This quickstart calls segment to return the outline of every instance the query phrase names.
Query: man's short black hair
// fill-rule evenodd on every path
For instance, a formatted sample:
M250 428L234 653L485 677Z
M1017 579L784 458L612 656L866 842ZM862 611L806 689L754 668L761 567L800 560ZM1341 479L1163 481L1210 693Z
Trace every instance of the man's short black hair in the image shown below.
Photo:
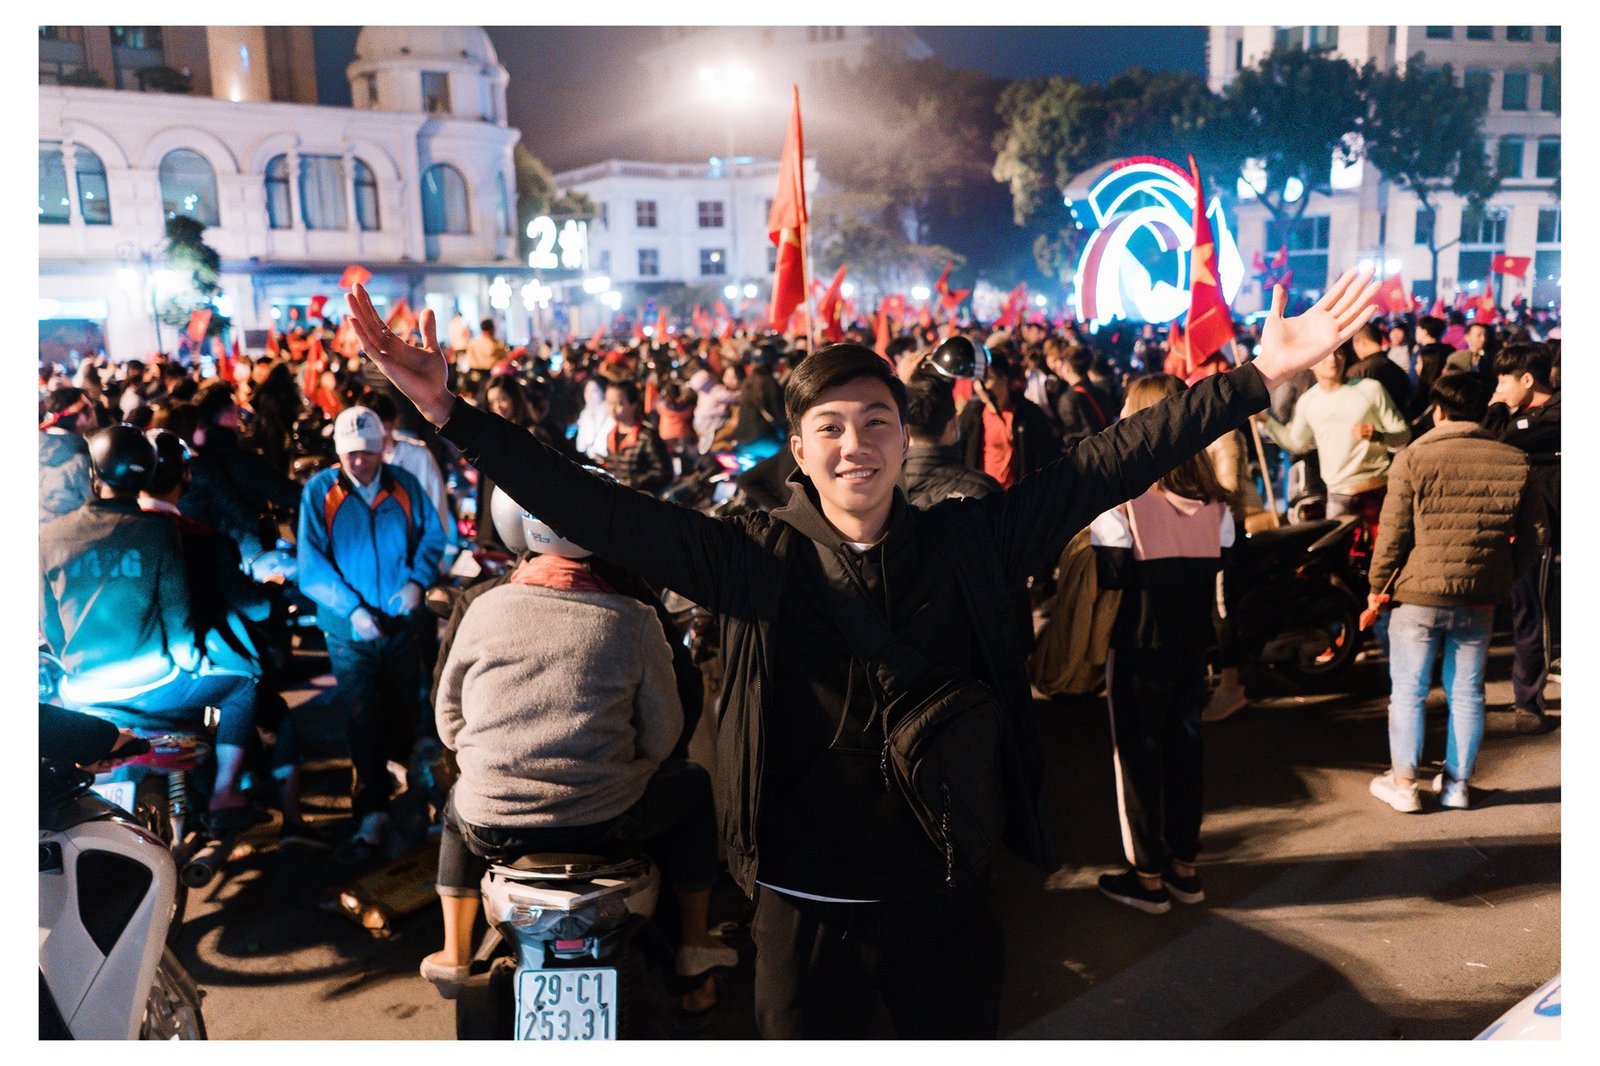
M1378 323L1369 320L1359 329L1358 334L1365 337L1368 341L1381 347L1387 347L1385 331Z
M913 436L930 439L938 439L956 414L952 384L930 373L919 372L912 377L906 388L908 399L906 422Z
M1510 344L1494 356L1494 370L1497 375L1519 376L1526 373L1532 375L1535 386L1544 391L1552 391L1550 377L1552 362L1550 350L1541 344Z
M486 318L481 320L480 325L480 331L491 336L495 333L495 321L491 318Z
M890 340L885 348L885 354L892 361L905 352L915 350L917 346L916 338L909 336L899 336Z
M905 385L893 372L887 362L874 351L861 345L849 343L839 343L822 347L803 361L791 374L785 390L785 409L790 432L798 434L802 415L817 403L824 392L863 377L879 380L885 384L894 399L902 425L907 421L908 397Z
M1087 377L1094 364L1095 358L1093 353L1086 347L1079 345L1073 345L1068 348L1065 355L1065 360L1075 373L1082 377Z
M609 391L614 389L622 393L625 401L631 405L636 405L640 403L642 398L638 384L633 379L621 379L606 382L605 388Z
M1428 315L1418 319L1416 326L1418 331L1425 331L1436 343L1441 339L1446 329L1446 323L1436 316Z
M1481 374L1471 371L1454 371L1441 375L1434 383L1430 392L1430 402L1437 406L1440 415L1451 421L1480 422L1487 411L1491 392L1490 386Z
M46 405L47 412L52 414L59 413L76 404L83 398L82 390L74 386L60 386L50 391L47 398Z

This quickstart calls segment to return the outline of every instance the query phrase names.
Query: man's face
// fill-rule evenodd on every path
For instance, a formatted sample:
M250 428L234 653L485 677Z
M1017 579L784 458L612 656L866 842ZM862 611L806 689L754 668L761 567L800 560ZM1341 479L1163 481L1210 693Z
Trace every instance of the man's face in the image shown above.
M608 412L613 419L620 425L631 426L637 423L639 419L639 405L628 400L624 392L619 389L612 388L606 390L606 400Z
M1483 326L1475 324L1468 327L1466 333L1466 340L1469 350L1476 352L1484 351L1487 335L1487 329Z
M503 418L511 419L515 412L514 401L505 389L493 389L488 394L488 405L491 412Z
M1352 346L1358 359L1363 359L1381 350L1379 343L1373 340L1363 329L1352 338Z
M1499 374L1496 397L1504 400L1512 410L1520 409L1531 398L1533 391L1533 375L1525 373L1521 375Z
M894 399L886 383L872 378L859 378L823 392L818 401L801 416L799 435L791 437L791 447L798 464L816 486L826 514L838 512L865 519L882 514L889 507L909 442L908 430L902 425Z
M382 463L382 457L379 453L370 451L353 451L339 455L340 466L349 477L363 486L368 485L377 474Z
M1405 330L1400 327L1393 327L1389 332L1389 342L1391 347L1397 347L1405 344Z
M1335 351L1313 366L1313 372L1316 380L1319 384L1331 386L1343 384L1345 379L1344 370L1344 360L1342 354Z

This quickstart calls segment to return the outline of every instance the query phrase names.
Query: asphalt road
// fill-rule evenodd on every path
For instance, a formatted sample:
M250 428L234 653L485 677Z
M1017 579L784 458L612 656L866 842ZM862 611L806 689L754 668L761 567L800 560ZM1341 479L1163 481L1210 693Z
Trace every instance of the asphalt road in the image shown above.
M1093 888L1096 874L1121 865L1106 713L1097 700L1039 702L1050 812L1068 865L1052 876L1006 858L995 871L995 899L1007 934L1002 1036L1029 1039L1279 1038L1456 1039L1469 1038L1560 969L1560 732L1516 736L1508 714L1491 714L1474 784L1474 809L1401 816L1367 795L1367 780L1386 766L1386 667L1376 662L1357 664L1348 681L1356 696L1264 699L1228 721L1206 725L1205 904L1154 917L1108 902ZM275 829L265 825L245 838L253 850L237 857L222 880L193 895L178 952L206 994L205 1015L213 1039L451 1039L454 1011L417 974L418 961L441 943L437 907L427 906L380 939L325 904L352 872L326 854L277 848ZM327 698L331 677L322 674L289 694L316 756L307 780L311 816L347 833L347 770L338 757L340 726ZM727 939L741 950L741 966L722 983L723 1004L700 1040L753 1038L751 943L737 925ZM1500 637L1491 661L1490 708L1509 702L1509 651ZM743 899L726 878L714 897L713 920L740 923L747 914ZM1443 695L1434 691L1426 757L1443 758Z

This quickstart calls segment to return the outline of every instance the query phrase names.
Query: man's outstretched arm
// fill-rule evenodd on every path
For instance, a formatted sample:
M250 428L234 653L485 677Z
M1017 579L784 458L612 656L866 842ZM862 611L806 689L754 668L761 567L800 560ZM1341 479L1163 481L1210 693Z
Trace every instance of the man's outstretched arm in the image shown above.
M592 475L513 423L457 399L447 388L447 363L436 338L436 321L430 309L422 313L423 348L408 344L383 325L362 286L347 297L354 325L367 355L442 433L516 502L570 540L601 557L712 608L720 603L724 574L740 554L741 535L733 526Z
M1262 354L1253 362L1224 374L1214 375L1076 445L1059 460L1006 492L983 500L1007 573L1017 578L1043 563L1065 540L1104 511L1144 492L1150 485L1220 436L1267 406L1271 387L1321 360L1371 318L1377 283L1366 284L1367 272L1347 271L1318 303L1302 315L1284 318L1286 294L1277 286L1262 338Z

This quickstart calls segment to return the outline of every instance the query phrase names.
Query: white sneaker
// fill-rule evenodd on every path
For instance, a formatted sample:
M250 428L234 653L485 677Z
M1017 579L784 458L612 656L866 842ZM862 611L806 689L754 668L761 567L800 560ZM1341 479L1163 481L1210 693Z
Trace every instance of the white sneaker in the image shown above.
M1446 777L1442 772L1432 780L1432 791L1439 796L1441 806L1452 809L1468 809L1470 805L1468 781Z
M1400 813L1415 813L1421 811L1422 805L1418 786L1414 781L1408 785L1402 784L1394 778L1393 772L1389 771L1373 778L1369 786L1370 793L1386 803Z

